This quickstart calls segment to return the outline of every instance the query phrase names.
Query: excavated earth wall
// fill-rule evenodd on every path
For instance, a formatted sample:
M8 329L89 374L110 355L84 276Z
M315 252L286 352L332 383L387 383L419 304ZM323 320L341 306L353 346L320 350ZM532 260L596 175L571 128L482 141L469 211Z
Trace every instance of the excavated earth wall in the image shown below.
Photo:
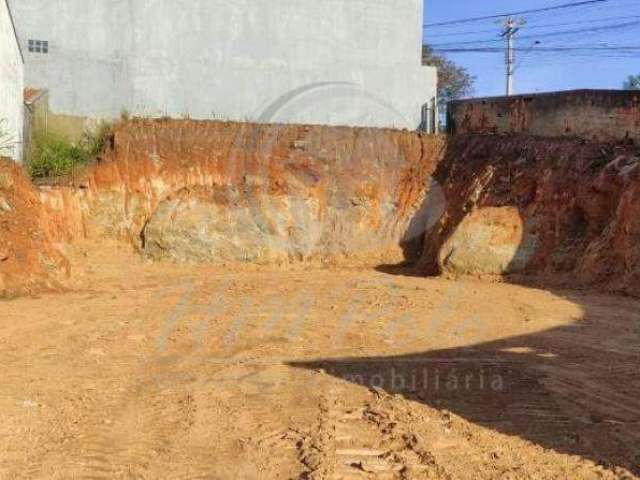
M434 176L444 191L446 210L439 222L426 234L420 267L423 274L527 274L552 283L559 282L568 286L592 286L640 296L640 150L633 146L597 144L582 141L526 137L456 136L449 141L447 151Z
M75 187L47 187L36 190L17 166L3 161L0 172L0 290L5 296L57 287L68 274L68 264L61 252L66 244L85 239L117 238L127 240L150 259L189 262L279 264L297 262L368 266L413 262L422 275L500 275L515 279L529 277L576 286L591 286L640 296L640 151L637 147L599 144L570 139L485 136L438 137L403 131L325 127L262 125L181 120L135 121L120 124L102 158L75 181Z
M42 198L57 218L55 223L66 227L65 238L114 236L127 239L140 247L147 257L177 261L277 263L312 261L369 264L402 261L411 240L424 232L424 226L414 223L429 187L429 180L445 145L443 138L396 130L242 124L238 123L179 121L138 121L119 125L111 147L100 162L89 169L75 188L52 188L42 192Z
M57 232L51 228L49 213L40 200L37 191L21 168L10 159L0 159L0 298L32 293L60 288L69 273L69 264L57 243Z

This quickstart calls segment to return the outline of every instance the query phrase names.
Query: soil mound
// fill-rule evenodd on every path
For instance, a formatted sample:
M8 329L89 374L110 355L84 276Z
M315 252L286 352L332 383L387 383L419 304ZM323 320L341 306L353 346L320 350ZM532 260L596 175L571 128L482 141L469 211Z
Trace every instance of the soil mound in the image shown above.
M50 220L46 209L40 201L36 190L22 169L9 159L0 159L0 297L9 297L60 288L60 281L69 275L69 264L56 245L56 238L51 229Z

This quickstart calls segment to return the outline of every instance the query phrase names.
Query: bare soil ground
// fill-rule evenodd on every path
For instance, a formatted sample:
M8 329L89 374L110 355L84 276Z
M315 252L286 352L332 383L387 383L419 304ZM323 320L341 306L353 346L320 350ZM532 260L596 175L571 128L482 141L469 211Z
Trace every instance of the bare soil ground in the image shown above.
M0 478L237 479L352 479L633 478L640 473L640 300L581 291L547 291L509 284L422 278L365 270L353 270L196 267L146 263L134 254L118 253L113 245L72 252L77 268L84 269L72 291L0 302Z

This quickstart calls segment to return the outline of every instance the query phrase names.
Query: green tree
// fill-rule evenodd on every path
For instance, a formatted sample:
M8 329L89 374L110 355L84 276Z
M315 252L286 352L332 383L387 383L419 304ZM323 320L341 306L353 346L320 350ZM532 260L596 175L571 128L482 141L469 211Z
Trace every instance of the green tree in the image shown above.
M467 71L467 69L444 57L435 53L430 45L423 45L422 56L422 64L438 67L439 106L442 113L446 110L446 105L449 101L454 100L468 96L472 94L474 90L474 85L476 78Z
M640 90L640 75L631 75L627 77L627 78L623 83L623 89L628 90Z

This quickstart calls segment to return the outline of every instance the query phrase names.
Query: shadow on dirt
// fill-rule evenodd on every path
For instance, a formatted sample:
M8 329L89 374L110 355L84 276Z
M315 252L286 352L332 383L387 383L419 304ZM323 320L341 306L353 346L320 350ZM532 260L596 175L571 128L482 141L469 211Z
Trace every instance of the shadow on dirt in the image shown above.
M589 312L590 301L585 296L564 293L568 298L586 309L585 317L574 324L533 334L459 348L423 352L405 356L323 359L310 362L291 363L295 367L323 371L341 380L381 389L436 408L450 411L474 423L508 435L515 435L559 452L580 455L608 468L622 467L640 475L640 384L637 373L640 362L640 325L634 312L638 303L628 298L623 306L616 297L602 296L591 304L599 312L593 316ZM606 309L616 307L617 318L606 318Z
M472 422L505 434L514 435L562 453L576 454L609 468L623 467L640 476L640 376L640 322L637 315L639 301L621 297L552 289L553 294L564 297L582 307L584 315L573 324L538 333L452 349L423 352L405 356L388 357L323 359L312 362L292 363L294 367L325 371L341 380L378 388L439 409L449 410ZM492 152L479 140L457 143L453 141L434 178L447 197L446 210L441 212L442 198L430 196L417 214L403 243L406 262L398 265L380 265L376 270L393 275L420 276L439 274L438 251L471 209L477 206L516 206L523 212L532 204L540 156L522 152L523 173L514 175L508 162L495 162L493 158L514 153ZM444 216L446 220L422 231L430 232L418 238L413 230L433 220L433 213ZM574 254L561 268L568 273L574 268L577 256L584 250L576 248ZM517 283L529 283L525 275L518 279L506 279ZM484 197L475 194L483 189L492 193ZM586 237L583 229L571 237ZM455 184L448 181L456 176Z

